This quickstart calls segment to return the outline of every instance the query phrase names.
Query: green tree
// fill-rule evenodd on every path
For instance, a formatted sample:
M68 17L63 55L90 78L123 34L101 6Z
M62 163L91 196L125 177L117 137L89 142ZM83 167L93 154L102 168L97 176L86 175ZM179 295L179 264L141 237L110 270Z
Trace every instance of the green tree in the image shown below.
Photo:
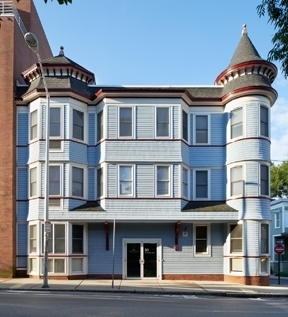
M284 162L278 165L273 164L272 163L270 177L271 175L270 189L271 197L274 198L278 197L280 198L284 197L288 197L288 161L284 161Z
M268 60L272 61L276 61L280 62L282 71L286 79L288 76L288 0L262 0L261 4L257 6L257 12L259 17L263 16L267 13L269 19L268 20L274 27L275 33L272 39L273 48L269 51L268 56Z
M72 0L57 0L60 5L66 4L67 5L70 3L72 3ZM49 0L44 0L45 3L49 2L47 1ZM22 0L17 0L17 2L20 2ZM52 1L54 0L50 0Z

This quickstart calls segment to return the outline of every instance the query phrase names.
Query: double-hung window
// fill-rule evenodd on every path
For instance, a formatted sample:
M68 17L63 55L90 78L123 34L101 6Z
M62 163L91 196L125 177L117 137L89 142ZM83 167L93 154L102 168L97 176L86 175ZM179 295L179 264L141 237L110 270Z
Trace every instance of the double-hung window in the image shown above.
M261 230L260 232L261 236L261 240L260 251L262 256L260 259L260 270L262 274L268 274L269 272L269 225L264 223L262 223L261 226Z
M84 113L80 111L73 109L73 138L78 139L83 141L84 139Z
M208 189L208 171L206 170L196 170L195 173L195 198L198 199L208 199L208 194L209 196Z
M195 255L209 255L209 226L205 225L195 225L194 227L194 231L195 251Z
M170 171L169 166L157 166L157 195L160 196L169 195L169 193L170 175L169 177Z
M195 143L206 144L208 143L208 116L206 115L196 115L195 118Z
M260 135L267 137L269 137L269 133L268 118L268 108L263 106L260 106Z
M184 167L182 169L182 196L186 198L188 198L188 169Z
M120 107L119 110L119 128L119 136L122 137L132 137L132 108L130 107Z
M275 212L274 216L275 228L280 228L280 212Z
M52 107L54 108L50 108L50 136L49 145L50 149L57 149L61 148L61 142L59 139L61 136L61 109L56 107ZM52 139L55 138L55 140Z
M242 251L242 224L231 224L230 227L230 253L241 253Z
M239 137L243 135L243 109L241 108L239 108L231 112L231 138L234 138Z
M103 170L104 169L100 168L98 169L97 170L97 197L99 197L103 196Z
M119 192L122 197L122 195L126 195L130 196L133 195L133 171L132 166L119 166Z
M53 166L49 166L49 205L52 206L60 206L60 200L59 196L61 195L61 184L60 180L61 176L60 166L56 166L52 165Z
M30 197L37 196L37 167L35 167L30 169Z
M97 114L97 141L100 141L103 137L103 110L101 111Z
M244 187L243 181L243 177L242 166L237 166L230 169L231 177L231 196L239 195L243 195L243 189L244 191L243 185Z
M31 111L30 118L30 140L37 138L38 134L38 111L36 110L32 112Z
M183 109L182 111L182 136L184 140L188 141L188 115Z
M76 167L72 167L72 195L74 196L83 197L84 195L84 170L81 168Z
M36 224L34 225L30 225L29 228L29 253L36 253L37 251L37 226Z
M75 254L83 254L83 225L72 225L72 253Z
M260 165L260 185L261 189L260 190L260 194L263 195L268 196L269 194L269 167L266 165Z
M156 113L156 136L159 137L169 137L169 107L158 107Z

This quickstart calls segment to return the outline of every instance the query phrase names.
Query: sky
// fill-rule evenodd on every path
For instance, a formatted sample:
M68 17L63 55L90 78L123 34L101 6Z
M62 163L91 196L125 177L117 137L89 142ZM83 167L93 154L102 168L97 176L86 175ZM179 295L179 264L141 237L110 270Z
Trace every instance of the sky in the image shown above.
M243 23L247 25L248 35L262 58L266 59L272 46L271 40L275 32L273 26L269 23L267 16L259 18L256 8L263 0L126 0L73 0L71 5L59 5L57 0L49 1L45 4L44 0L34 0L34 2L54 56L59 54L60 46L64 46L64 51L66 56L95 74L96 84L103 85L212 85L219 74L226 69L240 40ZM280 64L273 62L278 68L278 75L272 86L278 91L278 98L271 110L271 160L277 164L288 159L288 82L281 72Z

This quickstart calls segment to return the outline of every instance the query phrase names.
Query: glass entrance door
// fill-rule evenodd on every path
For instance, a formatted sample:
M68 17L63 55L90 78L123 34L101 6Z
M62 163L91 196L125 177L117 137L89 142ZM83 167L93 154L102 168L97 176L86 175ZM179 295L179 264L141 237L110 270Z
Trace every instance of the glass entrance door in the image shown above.
M161 278L161 251L160 240L150 239L125 239L123 245L123 257L124 261L123 272L123 276L127 278Z

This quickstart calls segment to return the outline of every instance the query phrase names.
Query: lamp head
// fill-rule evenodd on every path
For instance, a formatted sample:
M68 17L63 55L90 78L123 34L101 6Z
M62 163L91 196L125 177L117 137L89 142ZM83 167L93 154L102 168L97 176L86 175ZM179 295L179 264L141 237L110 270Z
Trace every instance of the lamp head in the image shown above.
M24 35L24 38L28 46L34 53L38 53L39 51L39 43L37 38L33 33L29 32Z

